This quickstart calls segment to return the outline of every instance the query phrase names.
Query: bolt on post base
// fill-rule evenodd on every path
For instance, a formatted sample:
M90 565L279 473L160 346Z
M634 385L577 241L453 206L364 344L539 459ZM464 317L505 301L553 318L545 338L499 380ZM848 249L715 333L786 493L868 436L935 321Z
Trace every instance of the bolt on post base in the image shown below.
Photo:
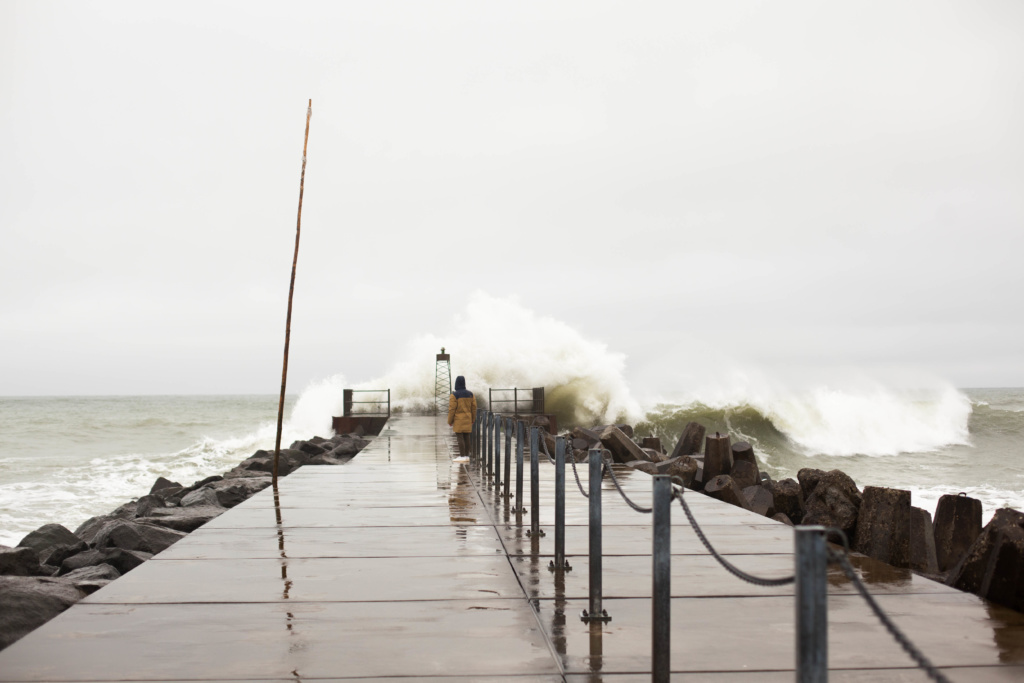
M607 612L606 610L601 610L601 614L589 614L585 608L581 613L581 621L589 623L598 622L609 622L613 619Z
M546 533L541 529L536 534L538 538L541 537L545 537ZM531 529L526 532L528 537L532 537L533 535L533 530Z
M548 567L550 571L571 571L572 567L567 560L564 560L562 565L558 566L552 559L549 563Z

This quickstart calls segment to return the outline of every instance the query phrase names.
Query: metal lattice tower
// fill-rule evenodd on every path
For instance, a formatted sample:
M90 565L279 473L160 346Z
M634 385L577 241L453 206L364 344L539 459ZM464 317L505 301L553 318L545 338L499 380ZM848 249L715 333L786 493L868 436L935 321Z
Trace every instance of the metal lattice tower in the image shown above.
M445 353L445 348L441 347L441 353L436 355L435 387L434 408L436 413L446 413L448 409L448 398L452 390L451 385L450 354Z

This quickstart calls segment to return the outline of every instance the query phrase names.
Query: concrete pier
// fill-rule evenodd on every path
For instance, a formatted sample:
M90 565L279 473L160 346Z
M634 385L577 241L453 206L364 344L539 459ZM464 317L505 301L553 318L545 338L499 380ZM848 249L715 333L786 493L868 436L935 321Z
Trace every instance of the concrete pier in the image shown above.
M627 507L608 481L604 489L604 606L613 619L607 623L583 624L578 615L588 606L587 501L578 492L571 468L567 472L566 551L572 571L555 573L547 568L554 551L554 468L541 461L541 537L528 537L529 512L521 527L474 467L451 462L454 442L443 420L427 417L394 417L380 436L347 466L305 466L281 480L278 492L266 490L226 513L0 653L0 681L428 680L433 681L648 681L651 661L651 518ZM738 581L707 555L677 505L673 512L671 666L674 680L753 683L794 680L794 588L760 588ZM1024 681L1024 615L865 558L857 566L881 604L916 645L955 682ZM829 577L829 660L831 681L926 681L837 569ZM694 493L686 498L712 543L739 567L766 577L793 573L792 528ZM617 470L625 490L643 506L651 503L651 477L638 472ZM578 472L586 488L586 466Z

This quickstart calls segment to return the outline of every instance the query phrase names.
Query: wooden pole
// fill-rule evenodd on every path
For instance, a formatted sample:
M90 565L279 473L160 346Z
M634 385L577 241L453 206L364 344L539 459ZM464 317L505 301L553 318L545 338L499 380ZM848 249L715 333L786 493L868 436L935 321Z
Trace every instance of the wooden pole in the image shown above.
M278 470L282 432L284 403L285 399L289 351L291 315L301 228L301 216L304 187L304 178L306 166L306 156L310 121L312 111L310 98L308 106L303 150L295 244L288 300L285 340L283 358L283 366L278 415L272 477L272 485L277 488Z

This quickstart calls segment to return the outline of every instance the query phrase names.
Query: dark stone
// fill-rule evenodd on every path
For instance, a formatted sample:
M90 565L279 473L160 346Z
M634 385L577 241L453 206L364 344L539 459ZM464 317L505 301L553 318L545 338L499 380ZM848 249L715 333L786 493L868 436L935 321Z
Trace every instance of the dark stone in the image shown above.
M614 425L607 428L600 433L601 442L611 453L614 462L623 463L635 460L652 460L651 456L645 452L622 431Z
M703 491L704 487L704 483L703 461L698 461L695 459L697 466L697 470L689 488L696 491Z
M732 445L733 462L741 461L747 461L757 467L757 462L751 445L748 442L742 441Z
M79 537L60 524L46 524L31 532L19 542L18 547L26 547L31 548L41 554L51 547L59 545L72 545L82 541Z
M573 438L571 442L571 446L573 450L586 450L589 446L589 442L584 439L578 438Z
M149 517L140 518L135 521L152 524L187 533L193 531L225 511L223 507L200 506L186 507L154 509Z
M108 522L119 518L109 515L99 515L91 518L87 520L74 531L75 535L87 543L92 543L96 535Z
M580 427L573 428L572 435L574 440L583 440L586 444L582 446L576 446L574 442L574 447L583 450L588 450L593 445L600 443L600 437L599 432Z
M72 545L61 545L53 546L47 549L40 554L40 560L42 564L48 565L54 567L59 567L65 559L88 549L89 547L84 541L78 540L78 542Z
M70 572L61 578L88 594L91 594L108 584L115 579L121 576L120 572L110 564L103 563L98 565L89 566Z
M198 490L199 489L210 483L221 481L224 477L221 475L213 475L195 482L190 486L186 488L186 493Z
M208 485L209 489L213 491L219 504L226 508L231 508L271 485L272 477L253 477L242 479L227 479ZM329 456L317 456L324 459Z
M640 444L641 448L654 450L660 453L664 453L660 438L656 437L643 437Z
M1004 508L998 510L969 549L965 556L951 574L949 583L957 588L1020 611L1024 611L1024 514L1016 510Z
M708 435L705 440L704 469L706 482L720 475L727 475L731 473L732 467L732 455L730 437L717 432L713 435Z
M48 575L51 570L45 571L40 566L39 555L35 549L28 547L18 547L11 549L0 549L0 575L7 576L31 576Z
M109 523L98 533L94 540L94 548L99 549L112 547L155 554L159 553L185 536L185 533L163 527L136 521L117 520Z
M704 493L714 498L722 501L745 509L749 509L746 499L743 495L742 490L738 487L733 479L728 475L719 475L710 479L704 486Z
M851 478L840 470L825 471L813 470L814 474L806 479L814 478L814 485L809 496L805 497L805 512L801 523L805 525L818 525L842 529L851 539L857 523L857 516L861 501L860 492ZM808 470L804 469L797 473L806 496L807 489L803 487L804 475Z
M154 494L159 491L169 488L183 488L183 486L179 483L171 481L161 476L160 476L153 485L150 490L150 494Z
M909 567L917 572L929 575L937 575L939 571L937 561L932 520L929 512L921 508L911 506L910 547L910 560Z
M184 496L181 500L180 505L183 508L198 506L221 506L216 492L212 488L204 487L193 491Z
M347 436L338 441L334 448L324 454L337 458L350 458L354 456L368 445L369 441L356 437L347 437Z
M801 486L792 478L782 479L783 480L765 482L764 486L772 494L776 510L784 514L795 523L800 523L803 518L805 506Z
M152 557L152 554L139 551L134 551L117 548L106 548L102 549L91 549L66 559L62 564L60 570L60 576L65 575L77 569L106 563L111 565L118 570L121 574L125 574Z
M641 471L651 475L657 474L659 473L657 467L658 463L647 461L633 461L625 463L627 467Z
M83 597L85 593L70 583L59 579L35 577L0 577L0 651L64 611Z
M662 473L681 480L683 487L692 488L694 479L698 471L698 465L696 460L689 456L679 456L657 464L660 469L664 466Z
M651 461L656 463L661 461L666 457L661 451L649 448L641 448L648 456Z
M159 495L152 494L141 497L137 502L135 513L135 517L145 517L155 508L162 508L167 506L165 500ZM164 490L170 490L165 488Z
M964 556L981 533L983 512L981 501L964 495L942 495L938 501L934 522L935 546L939 571L945 571L955 566Z
M308 441L313 444L317 445L321 445L330 442L330 440L323 437L317 436L312 436Z
M677 443L672 453L672 457L699 454L705 438L706 429L703 426L695 422L689 422L684 428Z
M752 511L763 516L770 517L774 517L776 513L774 502L774 498L770 491L763 487L758 485L752 485L741 489L747 503L747 507Z
M781 512L778 512L770 518L776 521L783 523L790 526L794 526L793 522L786 514Z
M110 513L110 516L122 519L131 519L135 517L137 506L136 501L131 501L120 506Z
M753 486L759 484L759 479L756 465L744 460L733 462L732 470L730 475L741 489Z
M862 499L856 519L856 531L853 541L853 550L864 554L896 567L907 568L910 564L911 491L882 487L866 486L862 495ZM824 478L817 484L820 488Z
M798 471L798 480L803 494L804 500L808 499L821 478L825 474L824 470L809 468L804 468Z
M181 497L189 492L182 486L173 486L163 488L140 499L136 507L136 514L141 517L138 512L138 506L143 503L141 502L151 496L154 498L162 501L167 504L177 504Z
M321 455L329 450L321 446L307 441L308 442L299 442L299 446L292 444L291 448L299 450L311 456Z

